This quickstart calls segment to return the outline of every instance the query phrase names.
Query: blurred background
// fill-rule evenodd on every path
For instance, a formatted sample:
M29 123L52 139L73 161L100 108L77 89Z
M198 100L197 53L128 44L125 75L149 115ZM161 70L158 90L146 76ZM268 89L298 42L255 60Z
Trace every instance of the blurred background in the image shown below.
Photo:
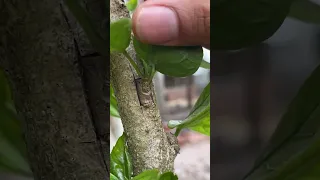
M210 80L210 71L199 67L199 70L192 76L184 78L177 78L171 77L158 73L155 76L154 83L156 91L158 105L164 128L168 132L167 124L169 120L182 120L186 118L202 91L209 82ZM179 177L179 180L210 180L210 137L188 130L183 130L178 137L179 144L181 149L175 161L175 171ZM117 140L122 134L123 130L121 120L113 117L111 117L110 128L110 153ZM210 63L210 51L204 48L204 60Z
M255 159L266 144L276 127L287 106L294 97L304 81L320 63L320 27L287 18L279 30L269 39L260 45L252 48L229 52L212 52L213 61L211 63L211 80L212 84L211 89L211 157L211 177L215 180L241 180L253 165Z

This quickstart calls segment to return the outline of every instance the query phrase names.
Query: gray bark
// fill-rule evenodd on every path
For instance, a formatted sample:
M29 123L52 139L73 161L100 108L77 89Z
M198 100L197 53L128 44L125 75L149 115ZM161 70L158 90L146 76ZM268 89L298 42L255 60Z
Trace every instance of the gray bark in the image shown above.
M5 70L10 82L16 108L24 126L24 132L30 163L35 179L56 180L70 180L74 179L81 180L102 180L109 179L109 146L108 103L104 96L108 97L109 91L108 83L103 80L109 77L107 60L103 60L91 47L82 31L63 6L60 1L52 0L36 0L30 1L0 0L0 66ZM89 11L103 1L92 1L86 5ZM95 18L101 19L96 13Z
M176 142L171 140L164 131L158 109L156 103L153 84L146 83L137 78L133 72L127 59L121 54L114 53L110 55L110 76L117 100L120 114L125 132L127 136L127 143L131 157L132 155L134 176L148 169L158 169L162 172L167 171L172 171L174 160L176 156ZM110 17L112 21L125 17L130 17L125 7L120 0L110 0ZM131 45L128 50L131 57L135 57L135 55Z

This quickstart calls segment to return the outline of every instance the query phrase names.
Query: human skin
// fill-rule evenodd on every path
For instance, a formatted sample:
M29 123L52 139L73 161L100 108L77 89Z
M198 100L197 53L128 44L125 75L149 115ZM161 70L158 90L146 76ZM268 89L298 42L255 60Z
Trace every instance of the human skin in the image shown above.
M141 41L148 44L172 46L189 46L200 45L210 49L210 0L147 0L138 6L133 15L133 31L136 37Z

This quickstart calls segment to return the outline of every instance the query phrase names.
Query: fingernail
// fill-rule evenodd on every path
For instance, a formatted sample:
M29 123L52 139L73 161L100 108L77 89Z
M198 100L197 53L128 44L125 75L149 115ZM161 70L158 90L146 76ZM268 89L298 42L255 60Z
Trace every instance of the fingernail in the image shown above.
M146 7L141 9L138 13L136 27L135 25L137 35L139 39L144 41L150 43L158 44L165 43L174 39L178 36L179 27L178 26L178 19L174 11L169 8L162 6L153 6L149 7Z

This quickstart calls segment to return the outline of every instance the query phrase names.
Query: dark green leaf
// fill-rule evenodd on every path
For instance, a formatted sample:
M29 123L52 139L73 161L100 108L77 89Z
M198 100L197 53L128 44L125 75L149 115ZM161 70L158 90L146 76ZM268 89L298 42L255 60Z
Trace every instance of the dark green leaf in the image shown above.
M128 10L130 11L134 11L136 8L138 4L138 1L136 0L129 0L126 4Z
M145 60L148 64L154 64L157 62L152 62L151 55L152 57L151 51L152 45L145 44L141 42L134 37L133 38L133 42L134 48L138 57L141 59Z
M141 64L143 67L143 72L145 77L153 78L153 76L155 72L155 62L153 62L151 57L152 57L151 51L152 45L148 45L141 42L134 37L133 38L133 43L136 53L138 57L137 60L141 60Z
M204 60L202 60L200 67L207 69L210 69L210 63Z
M178 180L178 177L172 172L166 172L162 174L160 174L160 173L157 169L153 169L151 170L147 170L143 172L137 176L136 176L131 180Z
M118 113L118 108L117 101L114 95L114 92L112 87L110 83L110 115L115 117L120 118L119 111Z
M202 47L198 46L188 47L158 46L152 45L148 45L141 42L134 38L133 41L134 47L138 57L145 61L149 67L155 66L156 70L163 74L170 76L177 77L184 77L189 76L195 73L199 68L201 64L203 56L203 51Z
M156 66L155 65L156 70L163 74L170 76L177 77L184 77L189 76L193 74L199 69L203 56L203 51L202 47L179 47L159 46L152 46L152 51L151 49L152 57L152 61L155 62Z
M119 180L117 177L112 174L110 174L110 180Z
M126 144L125 135L123 134L117 141L116 145L114 146L110 156L110 173L117 177L120 180L127 180L131 179L132 173L132 165L131 158L128 152L128 149Z
M22 130L20 122L17 117L17 115L13 106L13 103L11 97L9 86L4 74L3 71L0 71L0 132L4 138L20 152L22 156L26 156L26 147L23 138Z
M84 8L80 5L78 0L64 0L69 9L76 18L79 23L85 32L88 37L90 41L90 42L98 52L102 55L106 57L109 57L109 53L107 50L108 46L108 42L104 40L103 39L95 28L92 20Z
M320 24L320 5L310 0L297 0L293 2L293 3L290 10L289 16L304 22L318 24Z
M178 178L174 173L170 172L165 172L167 173L163 173L160 177L159 180L178 180Z
M206 135L210 136L210 84L208 84L204 89L193 108L188 116L185 120L181 121L169 121L168 126L170 128L177 128L177 132L184 128L188 128Z
M110 45L111 51L113 51L124 52L129 45L130 44L131 36L131 19L127 18L124 18L117 21L111 23L110 28Z
M302 152L292 157L280 167L264 179L262 180L316 180L320 179L320 138L318 137L315 141Z
M143 172L137 176L136 176L131 180L158 180L159 178L159 171L155 169L151 170L148 170Z
M28 162L27 162L25 157L23 157L19 151L15 148L3 137L1 133L0 134L0 169L4 170L4 171L30 177L32 176L32 173L29 166Z
M291 103L271 138L268 145L257 160L254 166L244 179L249 180L259 180L263 177L273 176L276 171L272 171L272 169L278 169L283 166L287 166L286 163L292 158L300 153L307 151L307 148L319 138L320 133L319 128L320 130L320 87L319 83L320 75L320 65L311 75L300 89L297 95Z
M211 17L214 23L211 32L212 41L211 45L211 49L230 50L239 49L258 44L272 36L282 24L284 20L289 12L291 4L293 0L270 0L266 1L248 0L216 0L212 2L210 9L212 13Z

